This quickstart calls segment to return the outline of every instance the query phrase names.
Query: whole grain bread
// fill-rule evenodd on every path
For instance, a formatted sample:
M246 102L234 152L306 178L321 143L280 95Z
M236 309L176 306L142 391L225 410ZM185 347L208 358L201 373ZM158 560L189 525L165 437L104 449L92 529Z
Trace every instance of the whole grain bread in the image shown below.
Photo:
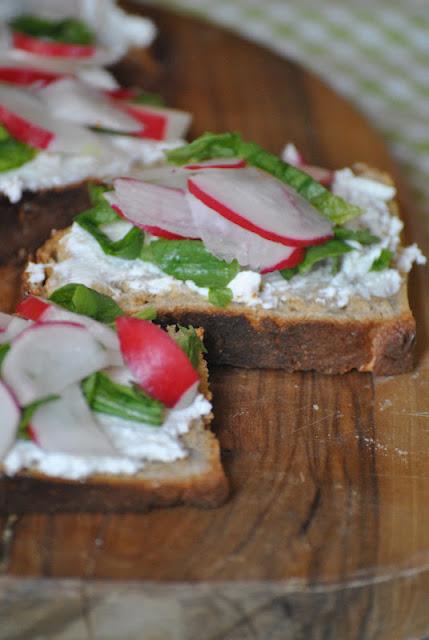
M99 511L143 511L154 506L168 506L184 504L210 508L220 505L228 496L228 483L221 464L219 443L210 429L212 414L202 419L193 421L188 432L181 436L181 441L188 453L187 457L173 462L147 462L141 471L131 476L103 474L93 475L83 481L76 481L50 477L34 469L25 470L12 477L2 476L0 483L0 513ZM200 390L206 398L211 399L206 361L201 357L199 366L200 380Z
M343 373L352 370L372 372L379 375L392 375L410 370L413 365L413 347L415 340L415 322L408 303L406 278L398 293L388 298L365 298L353 295L346 307L341 309L306 300L297 295L280 304L276 309L266 309L233 303L222 309L215 307L193 291L152 295L131 290L125 282L117 284L121 293L114 298L127 313L135 313L148 304L156 306L158 322L164 325L174 323L204 327L209 362L251 368L279 368L288 371L313 370L328 374ZM45 280L35 286L24 275L23 292L46 297L62 283L57 282L49 267L49 263L58 262L67 257L60 240L67 231L54 234L37 252L35 261L45 264ZM354 165L354 172L391 184L389 176L362 165ZM112 291L102 282L94 282L91 286L103 293L112 296ZM389 205L393 215L398 215L397 203L393 201Z

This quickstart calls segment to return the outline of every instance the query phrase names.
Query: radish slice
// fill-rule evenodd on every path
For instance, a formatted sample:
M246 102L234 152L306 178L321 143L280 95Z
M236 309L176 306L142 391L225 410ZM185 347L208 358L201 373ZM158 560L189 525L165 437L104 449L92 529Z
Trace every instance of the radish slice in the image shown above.
M64 76L60 74L34 68L12 67L0 66L0 82L4 82L16 85L25 86L46 86L49 84L58 80Z
M157 226L145 225L139 225L139 228L141 228L152 235L157 237L161 237L167 239L175 240L180 239L186 239L185 237L168 231ZM113 210L123 219L127 220L127 218L117 202L114 194L110 194L108 199L111 205Z
M102 92L107 96L114 99L119 100L131 100L137 97L139 93L137 89L121 87L117 87L119 88L107 89Z
M289 247L263 238L237 225L225 218L193 196L188 193L187 198L197 230L207 249L216 256L229 262L235 258L240 265L263 273L288 267L293 267L301 261L303 256L303 249L299 247Z
M30 295L19 302L16 309L16 313L20 316L29 320L37 321L41 318L51 305L46 302L40 298Z
M182 238L194 238L198 236L192 218L190 209L185 196L185 192L179 189L152 184L131 178L119 178L113 181L115 189L114 194L105 193L105 197L113 204L118 206L123 216L134 225L141 228L148 227L156 227Z
M18 32L14 32L12 36L12 42L14 48L40 55L52 57L77 58L88 58L94 56L96 52L96 48L92 45L81 45L50 41Z
M53 115L55 117L87 126L99 127L127 133L138 133L141 129L141 124L134 118L125 113L122 109L117 108L114 102L95 89L73 78L63 78L42 89L39 94Z
M29 296L20 302L17 308L17 313L25 318L41 322L54 322L61 321L78 323L87 328L91 335L109 351L109 357L112 365L119 366L123 364L120 348L119 341L115 331L106 325L90 317L75 313L54 304L48 303L41 299L34 296Z
M0 344L4 344L10 342L23 331L32 325L30 321L14 316L9 316L10 320L6 325L6 320L4 319L0 322L3 329L0 335Z
M123 316L116 319L116 324L124 360L138 384L153 397L159 400L169 407L174 407L191 387L195 387L194 395L188 394L187 399L190 403L195 395L199 378L188 357L171 337L162 329L148 321Z
M183 168L190 171L197 171L207 169L238 169L246 167L246 161L242 159L238 158L223 158L221 159L214 159L205 161L200 163L194 164L185 165Z
M2 460L14 443L20 419L20 409L13 395L6 385L0 380L0 409L1 417L0 440L0 460Z
M199 200L232 222L269 240L290 246L307 246L321 243L332 237L332 226L330 221L322 216L292 188L266 173L253 168L233 170L214 170L201 172L188 180L189 191Z
M34 147L54 151L62 151L68 153L75 152L85 154L101 153L103 149L96 134L76 124L53 118L39 97L25 90L3 84L0 88L0 120L13 136L19 140Z
M113 456L117 454L104 432L98 427L81 391L77 384L68 387L63 391L59 399L50 401L38 408L32 417L31 422L30 434L37 444L45 451L54 453L58 452L73 455L90 456Z
M3 362L2 373L4 380L16 395L21 405L26 405L45 396L63 391L66 387L111 364L107 352L85 327L68 322L50 322L32 325L15 338Z
M11 316L13 315L2 312L0 312L0 329L5 330L8 326L12 320L14 316Z
M144 126L138 135L144 138L150 138L156 140L175 140L185 136L190 125L192 117L189 113L179 110L160 107L155 107L120 101L118 101L117 106L126 112Z

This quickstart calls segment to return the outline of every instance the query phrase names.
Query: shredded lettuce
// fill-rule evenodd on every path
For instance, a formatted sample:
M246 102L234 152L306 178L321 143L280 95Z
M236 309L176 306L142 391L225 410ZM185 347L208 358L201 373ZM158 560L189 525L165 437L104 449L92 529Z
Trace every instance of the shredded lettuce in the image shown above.
M54 400L57 400L60 396L53 394L40 399L32 403L23 409L21 415L20 421L18 427L18 438L23 439L30 439L27 428L28 427L35 412L42 406Z
M10 135L6 128L0 125L0 172L3 172L18 168L21 166L34 159L37 153L36 149L28 145L17 140Z
M113 323L117 317L124 315L124 313L117 303L111 298L81 284L75 283L70 283L56 290L50 295L49 300L62 307L72 312L90 317L100 322L107 324Z
M207 251L200 240L176 240L158 239L143 247L140 258L155 264L164 272L182 281L191 280L199 287L224 288L235 276L239 270L239 265L237 261L227 262L219 259Z
M82 45L94 44L95 40L95 35L87 26L83 21L70 17L59 20L50 19L30 14L24 14L13 19L10 23L11 28L15 31L34 37L49 40L71 44Z
M381 271L388 268L392 259L393 255L392 251L386 249L382 249L380 255L373 263L371 267L370 271L376 272Z
M232 301L233 297L233 293L231 289L227 287L219 288L214 288L209 288L208 297L209 302L215 306L220 307L224 307L228 305Z
M83 392L90 407L93 411L119 417L123 419L158 426L162 424L165 412L165 406L160 402L150 397L140 388L135 385L127 386L115 382L103 372L96 372L84 380L81 385Z
M0 370L2 365L4 359L8 352L10 348L10 344L6 343L2 344L0 344Z
M226 133L220 134L206 133L189 144L167 152L168 161L179 165L217 158L238 157L243 158L249 164L267 172L295 189L302 197L308 201L324 216L336 224L341 224L361 214L362 210L358 207L333 194L327 189L303 171L285 162L275 155L266 151L256 143L244 141L239 133Z
M138 257L142 249L144 240L144 235L142 231L136 227L132 227L124 237L117 241L112 241L100 228L102 225L111 223L121 219L112 208L103 195L109 189L100 185L92 185L90 188L90 195L92 204L91 208L81 213L75 218L75 222L83 228L95 238L100 245L104 253L126 259L134 259Z
M206 349L202 341L197 334L195 328L191 326L187 327L178 325L178 327L168 332L188 357L193 367L197 370L199 363L201 353L206 353Z

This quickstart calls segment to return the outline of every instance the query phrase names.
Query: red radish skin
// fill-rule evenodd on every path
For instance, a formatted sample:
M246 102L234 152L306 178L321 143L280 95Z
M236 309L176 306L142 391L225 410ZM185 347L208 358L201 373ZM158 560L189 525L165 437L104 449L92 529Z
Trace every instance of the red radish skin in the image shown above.
M131 88L115 88L117 89L104 90L103 93L107 96L113 98L117 100L131 100L137 97L139 93L138 90Z
M35 85L43 87L64 77L68 77L67 74L58 74L38 69L14 67L0 67L0 81L20 86L28 86Z
M17 314L26 319L36 321L40 320L45 312L52 306L41 299L34 296L28 296L19 303L16 310Z
M164 403L168 407L174 407L191 386L198 382L199 378L188 357L170 336L163 330L149 321L122 316L116 319L116 325L124 360L139 385L153 397Z
M0 121L14 138L33 147L46 150L55 138L55 134L39 126L32 123L11 111L3 105L0 105Z
M197 182L208 178L209 174L205 171L204 173L188 179L188 189L190 193L207 206L232 222L266 239L288 246L312 246L320 244L333 237L332 232L325 234L308 238L298 238L285 235L280 235L276 232L265 229L256 224L216 198ZM282 185L281 187L284 194L284 207L286 208L288 202L294 208L295 204L292 199L298 199L299 196L291 193ZM261 207L265 204L261 201ZM327 221L322 221L326 225ZM214 177L214 173L210 175Z
M305 254L305 250L301 247L297 247L294 251L289 258L274 265L260 270L261 275L287 268L292 268L298 265L303 259Z
M49 41L45 40L18 32L14 32L12 40L14 48L19 49L43 56L54 57L77 58L88 58L94 56L96 52L96 48L92 45L80 45Z
M141 107L138 108L128 103L123 103L119 102L116 106L130 115L137 121L143 125L143 129L139 132L132 132L135 137L147 138L155 140L163 140L166 138L167 122L167 117L163 115L146 110Z

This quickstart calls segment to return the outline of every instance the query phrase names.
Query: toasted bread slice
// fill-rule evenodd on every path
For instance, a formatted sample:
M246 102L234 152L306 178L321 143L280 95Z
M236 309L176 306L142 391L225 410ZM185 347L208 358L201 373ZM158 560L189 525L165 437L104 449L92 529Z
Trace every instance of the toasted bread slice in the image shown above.
M204 328L209 361L219 364L256 368L280 368L288 371L311 370L329 374L342 373L351 370L370 371L380 375L399 374L413 367L413 346L415 338L415 322L408 303L406 276L400 290L389 298L374 297L367 299L357 295L352 296L345 308L332 307L316 301L310 302L296 294L272 309L232 303L225 308L217 308L192 290L171 292L152 295L136 291L127 286L127 282L115 282L115 293L104 283L95 279L91 286L108 295L112 295L127 313L135 313L148 303L156 306L159 323L166 325L175 322L186 325L200 326ZM37 253L36 262L46 265L44 281L34 284L28 276L24 276L24 291L45 297L64 283L48 264L59 263L68 257L62 241L67 230L53 235ZM362 165L355 165L355 172L391 185L389 176ZM397 205L393 200L389 206L393 215L398 215Z
M219 443L209 428L213 415L193 421L188 432L180 438L188 453L188 457L172 462L147 462L142 470L136 474L127 476L106 474L93 475L84 480L76 481L50 477L34 469L24 470L11 477L3 476L0 483L0 513L10 513L70 511L143 511L154 506L166 506L185 504L208 508L220 505L228 496L228 483L221 465ZM208 372L206 362L201 357L199 369L201 379L200 390L206 398L212 399L208 384Z

